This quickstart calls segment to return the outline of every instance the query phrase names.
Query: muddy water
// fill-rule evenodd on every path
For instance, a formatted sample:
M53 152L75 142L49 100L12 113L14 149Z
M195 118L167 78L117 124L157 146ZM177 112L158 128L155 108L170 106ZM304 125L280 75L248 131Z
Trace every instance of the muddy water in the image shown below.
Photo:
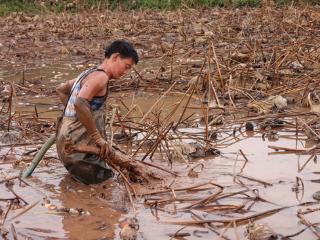
M252 204L249 211L240 213L211 212L195 209L191 211L204 219L218 219L239 218L252 215L283 206L293 206L256 222L266 224L279 234L288 235L295 233L304 228L297 217L297 211L306 209L309 207L296 207L298 203L313 201L312 194L319 189L320 185L310 180L320 179L318 163L311 160L299 174L298 168L308 159L310 155L274 154L274 150L267 148L271 145L294 148L306 148L306 140L295 140L295 134L283 130L280 134L280 139L276 141L263 140L260 133L249 135L245 133L239 136L239 140L227 147L221 148L222 156L193 160L187 164L179 161L173 163L173 167L181 176L171 183L172 188L191 186L196 184L212 182L224 186L224 192L234 192L248 188L254 189L264 201L249 202L242 194L219 200L219 204L248 205ZM57 158L55 149L53 146L44 160L36 170L31 178L27 180L28 186L14 179L13 190L30 205L36 205L24 213L23 208L10 210L4 225L9 230L12 223L19 237L29 239L119 239L119 228L117 224L122 217L134 215L130 206L123 187L116 179L111 179L100 185L94 186L86 186L76 182L70 177ZM189 212L183 211L183 207L191 203L171 203L160 206L158 211L149 208L144 202L145 198L136 199L136 216L140 224L139 239L171 239L171 235L177 232L186 234L184 239L219 239L218 235L208 229L195 226L181 226L177 222L194 220ZM34 105L37 105L39 116L53 122L60 110L56 103L57 99L53 97L43 99L43 95L35 93L31 96L16 96L16 112L26 117L32 117L35 113ZM15 148L1 147L0 180L12 176L16 176L32 158L21 154L36 148L35 144ZM130 93L111 95L111 103L124 108L117 97L121 97L126 106L138 105L144 114L155 102L159 98L159 94L153 93L139 93L134 96ZM91 214L76 216L68 213L61 214L42 205L44 196L50 199L52 205L68 208L81 208ZM165 116L181 98L181 94L171 94L158 104L157 109ZM231 239L244 239L245 226L241 226L216 229ZM176 193L178 198L191 198L200 200L215 192L216 188L211 186L207 191ZM249 161L242 170L243 175L266 182L267 186L258 182L242 178L234 181L234 174L240 172L245 159L237 152L242 149ZM6 211L6 202L2 199L13 198L12 193L1 183L0 192L0 205L2 210ZM186 176L187 171L198 163L202 163L205 167L199 173L197 179ZM309 229L293 239L317 239ZM311 222L320 222L319 211L305 216ZM168 167L167 162L162 159L160 155L156 155L154 163ZM294 191L297 177L302 179L304 190L298 185L299 192ZM171 194L163 194L152 197L171 198ZM53 74L58 73L58 67L47 70ZM73 68L69 75L75 75L78 70ZM9 78L8 69L1 72ZM201 126L197 129L186 129L192 132L200 130ZM198 101L193 100L192 104L200 106ZM186 116L195 110L189 109ZM10 232L9 239L14 239ZM320 206L314 204L313 209ZM56 83L62 81L62 76ZM201 110L196 113L201 115ZM291 134L291 139L286 137ZM135 115L139 116L138 110Z

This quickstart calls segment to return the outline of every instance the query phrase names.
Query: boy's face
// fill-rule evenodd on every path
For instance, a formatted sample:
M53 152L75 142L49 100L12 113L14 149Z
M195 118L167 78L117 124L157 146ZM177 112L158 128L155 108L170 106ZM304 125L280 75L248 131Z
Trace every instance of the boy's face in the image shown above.
M121 58L121 56L120 55L116 55L113 59L112 64L112 70L113 78L117 79L124 75L127 71L131 69L131 68L134 64L132 58Z

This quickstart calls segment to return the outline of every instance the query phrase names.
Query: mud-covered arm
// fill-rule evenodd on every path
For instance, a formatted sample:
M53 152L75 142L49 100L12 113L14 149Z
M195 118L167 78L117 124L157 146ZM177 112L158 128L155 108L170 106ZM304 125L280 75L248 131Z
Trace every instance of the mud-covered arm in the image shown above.
M96 133L97 129L94 122L90 107L89 101L86 99L81 97L77 97L75 104L75 109L78 120L81 122L86 129L89 135L92 135L95 131Z
M70 80L64 83L61 83L56 89L56 91L60 99L64 106L66 106L71 90L73 85L75 81L75 79L71 80Z
M91 110L89 102L98 92L105 87L104 81L99 81L99 78L94 78L92 79L88 79L84 84L78 94L76 100L75 105L75 109L76 115L78 119L83 125L86 129L90 138L100 147L100 157L104 158L112 153L112 148L108 142L102 137L95 124Z
M93 78L89 78L85 81L78 94L75 103L75 109L76 115L78 119L84 126L87 130L88 134L91 135L95 132L97 131L97 129L94 122L89 101L91 101L105 86L101 80L97 77Z
M78 120L82 123L87 130L89 136L100 148L100 154L99 154L101 158L104 158L108 156L111 156L111 154L114 154L112 148L112 147L109 142L108 142L104 139L96 128L92 113L91 112L90 105L88 100L81 97L77 97L75 104L75 109Z

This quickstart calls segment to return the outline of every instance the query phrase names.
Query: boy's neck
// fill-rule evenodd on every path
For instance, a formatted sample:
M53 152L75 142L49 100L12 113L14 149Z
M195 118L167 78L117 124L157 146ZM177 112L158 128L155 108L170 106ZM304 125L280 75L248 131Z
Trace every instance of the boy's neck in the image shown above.
M105 59L98 67L99 69L103 69L107 75L109 79L109 80L113 78L113 76L108 66L108 59Z

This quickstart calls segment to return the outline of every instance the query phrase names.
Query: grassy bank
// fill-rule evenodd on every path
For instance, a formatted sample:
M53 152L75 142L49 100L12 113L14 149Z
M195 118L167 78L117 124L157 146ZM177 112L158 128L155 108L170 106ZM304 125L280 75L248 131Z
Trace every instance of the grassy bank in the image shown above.
M61 12L65 11L70 12L75 12L83 10L94 9L102 10L105 9L114 9L118 8L125 9L174 9L183 6L198 8L196 7L213 7L217 6L222 7L239 7L246 6L257 7L261 5L264 0L62 0L58 1L54 0L43 1L39 0L0 0L0 16L4 16L14 12L26 12L30 13L53 12ZM276 5L287 4L320 4L320 0L272 0Z

